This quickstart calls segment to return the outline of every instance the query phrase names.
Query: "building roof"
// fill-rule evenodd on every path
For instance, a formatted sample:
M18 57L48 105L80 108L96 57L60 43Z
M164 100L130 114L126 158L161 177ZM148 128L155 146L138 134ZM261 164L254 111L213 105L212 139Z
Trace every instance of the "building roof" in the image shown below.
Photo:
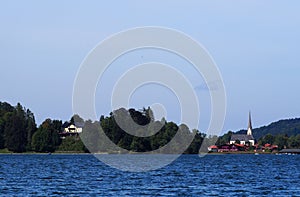
M254 140L253 136L252 135L240 134L232 134L230 141L235 141L239 140L240 141L244 141L246 142L250 140Z
M296 153L300 154L300 149L284 149L280 151L278 152L280 153Z
M210 146L209 148L213 149L217 149L218 147L215 145Z

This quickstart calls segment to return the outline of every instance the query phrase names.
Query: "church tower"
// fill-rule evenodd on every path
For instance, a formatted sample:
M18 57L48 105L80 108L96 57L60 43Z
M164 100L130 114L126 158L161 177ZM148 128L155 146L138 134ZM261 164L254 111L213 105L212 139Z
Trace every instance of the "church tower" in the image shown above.
M251 116L251 112L249 112L249 117L248 124L247 135L251 135L252 137L252 129Z

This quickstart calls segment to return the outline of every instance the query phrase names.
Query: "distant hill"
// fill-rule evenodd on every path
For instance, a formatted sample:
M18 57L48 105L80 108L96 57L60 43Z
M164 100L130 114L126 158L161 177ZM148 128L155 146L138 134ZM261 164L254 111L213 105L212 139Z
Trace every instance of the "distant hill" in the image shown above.
M259 128L253 129L253 134L254 138L258 140L259 139L267 134L271 134L274 136L278 134L286 134L289 136L300 134L300 118L293 118L295 119L290 119L280 120L276 122L274 122L266 126L261 127ZM235 133L239 134L246 134L246 130L241 130Z

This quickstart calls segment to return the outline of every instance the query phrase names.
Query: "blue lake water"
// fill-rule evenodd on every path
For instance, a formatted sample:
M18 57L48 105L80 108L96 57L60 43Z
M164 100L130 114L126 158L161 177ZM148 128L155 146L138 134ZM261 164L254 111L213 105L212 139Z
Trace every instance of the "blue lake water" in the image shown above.
M171 164L163 168L157 170L137 173L120 171L110 167L101 162L91 155L0 155L0 187L1 195L6 196L300 196L300 155L208 155L202 158L195 155L183 155Z

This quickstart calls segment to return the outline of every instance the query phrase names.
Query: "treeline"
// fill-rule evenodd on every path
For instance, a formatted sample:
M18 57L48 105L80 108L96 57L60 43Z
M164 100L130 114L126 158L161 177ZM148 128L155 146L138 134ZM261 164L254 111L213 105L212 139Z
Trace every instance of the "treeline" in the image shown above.
M78 135L74 136L68 136L62 140L60 133L71 124L78 124L85 125L82 134L83 137L87 136L92 139L84 142L86 143L93 142L96 147L96 151L111 151L106 148L107 144L99 138L98 131L100 127L107 137L119 147L129 151L140 152L150 151L165 147L165 145L172 141L173 145L172 149L175 152L181 148L182 143L189 139L193 139L189 146L184 149L186 154L197 153L206 135L196 130L190 131L186 125L178 125L173 122L168 122L164 120L160 121L155 121L152 112L150 108L139 111L134 109L124 110L126 109L120 109L106 117L101 115L99 121L83 120L77 115L73 116L70 121L66 121L46 119L42 124L37 127L35 120L34 115L30 110L25 108L19 103L15 107L5 102L0 102L0 149L7 149L13 152L26 152L30 151L41 152L69 151L88 152L88 150ZM133 120L137 124L143 126L149 125L146 129L154 134L149 137L137 137L126 132L120 127L116 120L116 115L120 116L125 114L122 118L123 122L133 130L136 129L129 120ZM172 140L176 134L177 140ZM135 132L139 132L137 129Z
M259 139L258 142L259 145L271 144L272 145L278 145L279 150L280 149L287 148L300 148L300 134L288 136L287 134L276 134L278 135L267 134Z
M74 152L88 152L89 150L93 152L116 152L121 150L111 148L105 139L107 136L117 147L121 147L124 150L138 152L146 152L161 149L163 153L168 153L175 152L182 150L187 154L198 154L200 147L205 148L201 151L207 151L206 148L213 142L217 141L215 145L222 145L229 142L233 132L231 131L219 137L215 136L209 137L197 130L191 130L184 124L180 125L164 120L158 121L154 119L153 114L150 108L139 110L131 109L127 110L123 108L115 111L108 116L101 116L98 121L84 120L77 115L75 115L68 121L46 119L42 124L37 127L34 115L30 110L25 108L19 103L15 107L5 102L0 102L0 149L7 149L12 152L30 152L28 151L43 152L67 151ZM258 138L258 144L263 145L267 144L278 145L278 149L287 148L300 148L300 127L299 127L300 119L292 119L277 122L265 127L254 129L254 131L263 130L264 132L269 131L274 131ZM61 132L71 124L84 126L82 134L73 136L67 136L62 139ZM152 135L142 137L138 137L134 134L139 134L145 131ZM172 150L170 151L165 145L172 143ZM280 132L280 128L287 132L292 135ZM127 128L119 127L120 123ZM128 127L132 134L127 133ZM280 125L276 131L275 125ZM243 133L246 131L240 131L237 133ZM206 145L201 146L204 141ZM185 148L184 144L189 144ZM140 126L143 126L142 131Z
M25 108L19 103L15 107L5 102L0 102L0 149L7 149L12 152L17 152L17 153L33 151L38 152L70 151L86 151L79 137L67 137L64 141L60 138L59 134L63 129L65 127L72 123L71 121L67 121L63 123L61 120L56 120L46 119L38 128L35 121L34 114L30 110Z
M0 149L6 148L11 151L16 152L23 152L28 151L32 149L32 139L33 135L36 131L36 125L34 115L29 109L23 108L19 102L15 108L9 104L4 102L4 103L0 102Z
M122 148L130 151L139 152L144 152L153 151L162 148L162 153L173 153L180 152L180 149L186 144L191 144L186 148L184 153L189 154L197 154L203 141L205 134L197 130L190 131L188 127L184 124L178 125L173 122L168 122L164 119L160 121L155 121L153 114L150 108L139 111L132 109L127 110L122 108L112 113L107 117L101 116L100 120L100 124L102 129L112 142ZM147 126L142 128L143 130L153 135L146 137L137 137L126 132L118 124L126 125L128 129L131 129L131 132L139 134L139 128L134 126L135 123L141 126ZM163 147L171 142L172 144L172 150L164 150ZM124 121L121 123L116 121L117 117L116 116L122 117L118 120ZM135 121L130 125L131 119ZM189 139L192 139L192 142L188 142Z
M101 116L99 121L85 121L76 115L74 118L76 124L85 124L81 137L88 149L92 152L125 153L124 151L141 152L147 152L159 150L155 153L176 153L197 154L203 141L205 134L201 133L197 130L190 131L186 124L178 125L173 122L167 122L166 120L156 121L150 108L139 110L131 109L127 110L122 108L115 111L108 116ZM137 137L137 135L143 133L150 134L148 138L147 136L141 137ZM109 141L113 142L113 146L105 139L109 137ZM125 131L130 131L130 134Z
M257 144L261 146L263 146L267 144L276 145L277 145L279 150L283 149L284 148L300 148L300 130L299 130L297 135L297 131L296 133L289 136L286 134L279 133L274 135L269 133L263 136L257 140ZM228 143L233 133L234 132L230 131L229 132L219 137L216 143L216 145L222 145Z

